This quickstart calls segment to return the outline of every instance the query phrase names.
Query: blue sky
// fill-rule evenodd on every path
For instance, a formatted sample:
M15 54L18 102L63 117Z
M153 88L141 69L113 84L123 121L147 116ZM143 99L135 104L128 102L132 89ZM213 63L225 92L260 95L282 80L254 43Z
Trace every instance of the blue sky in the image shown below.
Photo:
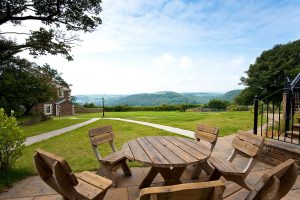
M239 79L260 54L264 50L271 49L274 45L300 39L300 0L267 0L247 1L223 0L217 1L209 0L201 1L175 0L171 1L163 0L104 0L102 5L103 9L101 15L103 23L93 34L81 34L82 43L73 49L74 61L70 63L59 56L44 56L34 61L41 64L47 62L54 68L63 73L63 78L72 85L73 95L80 94L126 94L163 91L190 92L212 91L221 92L244 87L239 85Z

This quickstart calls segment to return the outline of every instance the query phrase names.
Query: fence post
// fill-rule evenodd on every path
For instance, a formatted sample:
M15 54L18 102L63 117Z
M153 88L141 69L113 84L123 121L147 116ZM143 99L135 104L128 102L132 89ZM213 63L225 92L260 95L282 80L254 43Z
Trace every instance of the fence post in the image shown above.
M291 101L292 91L291 86L291 82L287 77L287 81L284 89L286 94L285 110L284 123L284 129L285 137L287 137L287 131L291 130L290 129L291 112Z
M257 131L258 119L258 97L256 94L254 101L254 122L253 133L257 135Z

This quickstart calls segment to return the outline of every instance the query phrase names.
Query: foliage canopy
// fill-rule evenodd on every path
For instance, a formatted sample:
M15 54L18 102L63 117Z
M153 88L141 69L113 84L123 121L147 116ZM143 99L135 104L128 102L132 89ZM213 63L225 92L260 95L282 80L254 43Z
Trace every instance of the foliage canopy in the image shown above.
M300 40L298 40L287 44L279 45L275 45L272 49L265 51L256 59L255 63L250 65L249 69L246 71L247 77L241 77L241 83L246 86L247 86L235 100L238 104L248 105L253 103L254 97L256 94L261 99L279 90L284 88L285 78L287 77L294 78L300 71ZM282 98L282 96L278 95L271 100L277 102L279 97Z
M102 22L98 14L102 11L101 5L100 7L101 0L32 0L2 0L0 3L0 26L9 22L16 26L20 26L26 21L34 21L41 22L41 27L36 30L31 30L27 33L19 32L0 31L0 54L14 54L24 50L29 50L30 54L35 56L40 55L44 55L48 53L55 55L60 54L64 55L68 60L72 60L70 53L71 48L75 41L79 40L78 36L73 34L73 31L93 32ZM10 38L4 37L8 35L14 35L17 34L28 36L23 44L18 44Z

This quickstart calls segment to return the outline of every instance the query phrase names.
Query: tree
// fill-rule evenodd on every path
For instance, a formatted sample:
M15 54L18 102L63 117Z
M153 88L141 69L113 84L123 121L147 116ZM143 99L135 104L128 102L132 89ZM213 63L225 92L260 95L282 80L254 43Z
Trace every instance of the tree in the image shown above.
M37 30L32 30L26 33L20 32L0 31L0 53L6 56L10 55L14 55L20 51L29 50L30 54L34 56L43 55L49 53L54 55L61 54L65 56L68 60L72 60L72 56L70 55L70 51L74 42L79 40L78 36L74 34L74 31L92 32L96 29L98 25L103 23L98 15L102 10L100 4L102 0L22 0L2 0L0 3L0 26L6 23L10 22L17 26L22 25L23 22L29 20L38 21L45 25ZM25 43L18 44L14 41L5 37L5 35L20 34L29 36L25 39Z
M53 84L53 80L54 81L63 86L68 87L67 83L62 79L56 70L52 69L49 65L39 66L34 63L29 62L25 59L15 58L9 61L4 65L0 65L0 107L5 108L6 113L10 113L11 109L15 111L17 115L28 114L34 105L41 102L44 102L57 97L57 90Z
M241 104L248 105L253 103L254 97L257 94L259 98L263 98L275 92L284 88L285 78L288 77L292 78L296 76L300 71L300 40L299 40L283 45L275 45L272 49L265 51L256 59L255 63L250 65L249 69L246 71L247 77L241 77L241 83L246 86L247 86L236 99L236 102ZM280 95L275 95L270 99L274 102L279 101L283 97Z
M209 101L205 107L219 109L225 109L230 103L228 101L216 99L213 99Z

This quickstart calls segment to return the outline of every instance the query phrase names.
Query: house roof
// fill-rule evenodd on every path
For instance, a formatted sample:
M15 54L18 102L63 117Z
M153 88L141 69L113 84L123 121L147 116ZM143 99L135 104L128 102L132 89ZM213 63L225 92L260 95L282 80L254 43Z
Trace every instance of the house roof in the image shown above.
M59 99L54 103L56 104L60 104L68 100L66 99Z
M299 83L300 79L300 72L294 79L291 83L290 86L291 84L291 88L297 87L295 86Z

